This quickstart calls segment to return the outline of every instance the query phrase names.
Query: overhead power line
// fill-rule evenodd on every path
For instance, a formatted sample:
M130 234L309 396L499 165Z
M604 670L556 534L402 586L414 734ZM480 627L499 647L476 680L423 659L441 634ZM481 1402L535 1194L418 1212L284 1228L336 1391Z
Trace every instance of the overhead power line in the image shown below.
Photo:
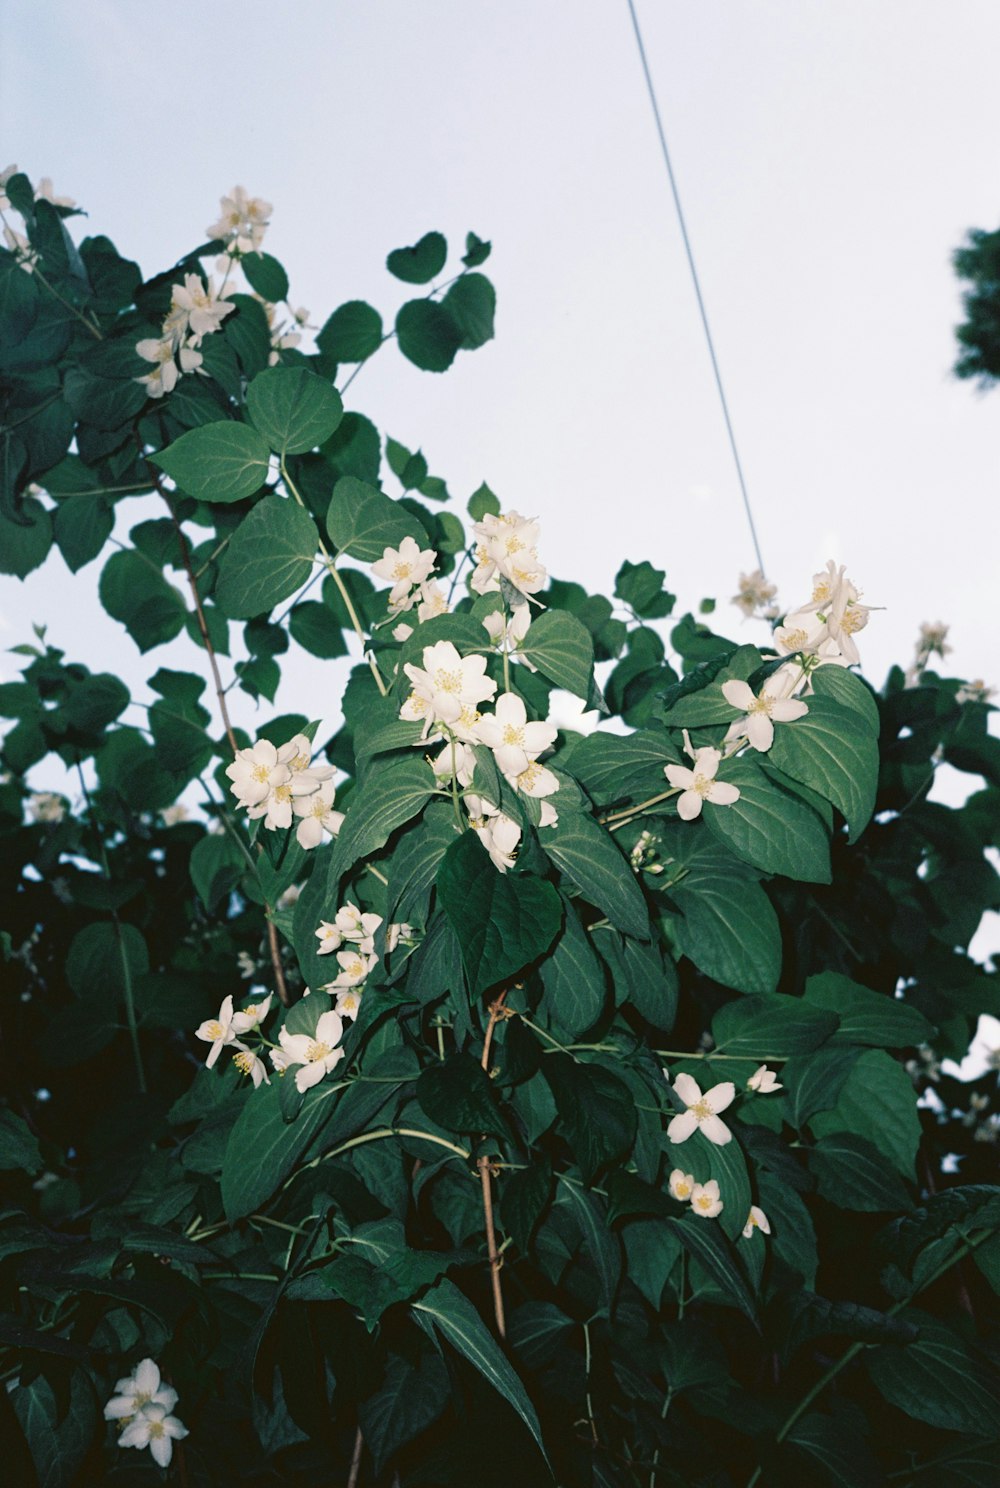
M639 21L633 0L627 0L646 84L668 178L692 279L698 307L708 347L712 367L758 566L764 573L764 565L748 492L702 292L699 277L677 186Z

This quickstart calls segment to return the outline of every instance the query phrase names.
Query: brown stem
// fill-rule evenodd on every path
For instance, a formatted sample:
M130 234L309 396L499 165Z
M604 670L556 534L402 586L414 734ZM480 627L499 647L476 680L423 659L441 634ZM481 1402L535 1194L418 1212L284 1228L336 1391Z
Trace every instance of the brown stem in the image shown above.
M359 1425L356 1432L351 1464L346 1488L356 1488L359 1480L361 1461L364 1443L363 1435Z
M189 546L169 493L163 486L159 472L146 460L146 464L153 485L167 506L175 531L194 606L198 626L209 662L220 712L228 743L234 755L238 752L238 744L230 718L216 653L211 641L195 574L193 568ZM268 944L277 993L283 1006L289 1007L290 999L281 959L277 929L270 917L273 906L265 904ZM140 439L137 432L136 441L145 460Z
M491 1276L491 1282L494 1312L497 1330L502 1339L506 1336L505 1314L500 1275L502 1261L497 1244L493 1211L492 1176L489 1155L483 1155L477 1161L481 1183L486 1237ZM488 1072L489 1060L494 1031L497 1024L509 1015L504 1005L506 994L505 988L491 1006L481 1059L482 1069Z

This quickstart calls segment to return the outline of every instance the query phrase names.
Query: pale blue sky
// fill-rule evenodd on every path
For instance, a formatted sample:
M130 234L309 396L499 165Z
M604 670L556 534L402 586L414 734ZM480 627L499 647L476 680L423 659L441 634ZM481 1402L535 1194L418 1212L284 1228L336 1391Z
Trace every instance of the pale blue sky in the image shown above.
M553 572L607 591L621 558L652 557L685 601L729 596L753 557L624 0L306 0L152 6L133 0L7 0L0 18L0 155L81 201L93 232L106 232L151 273L200 240L222 193L238 181L275 204L268 247L290 270L293 297L320 321L342 300L366 296L390 317L407 294L383 269L386 251L437 227L458 247L469 227L495 243L489 270L498 288L497 340L439 377L415 371L388 346L352 387L347 403L426 456L462 501L485 477L505 502L542 519L541 556ZM877 683L893 659L905 660L921 620L950 621L956 671L1000 682L996 593L1000 544L1000 392L985 398L949 376L960 304L948 258L968 227L1000 221L1000 130L995 102L1000 10L993 0L756 0L637 0L731 404L766 563L785 600L795 602L827 555L846 562L869 603L887 607L861 639L866 668ZM161 662L191 665L186 649L162 648L145 660L95 602L96 565L73 579L57 556L24 585L0 579L0 645L23 640L32 619L49 623L52 641L140 682ZM335 715L339 669L303 661L291 671L278 702ZM125 526L145 514L141 503L127 504Z

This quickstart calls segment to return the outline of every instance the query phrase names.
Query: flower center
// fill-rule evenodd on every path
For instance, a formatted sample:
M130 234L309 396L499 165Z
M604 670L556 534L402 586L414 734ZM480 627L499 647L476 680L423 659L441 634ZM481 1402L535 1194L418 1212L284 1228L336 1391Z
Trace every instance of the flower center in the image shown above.
M853 608L849 606L845 611L841 623L841 630L850 635L863 629L867 623L867 612L862 608Z
M829 580L825 579L815 583L812 595L812 602L817 603L827 603L831 597L831 589Z
M320 820L324 819L329 809L321 797L318 797L311 808L310 815Z
M263 764L259 764L253 767L252 774L252 778L259 783L266 783L269 778L269 767Z
M140 1410L151 1401L152 1395L147 1392L139 1392L134 1397L134 1403L136 1411Z
M332 1052L331 1048L327 1043L319 1041L311 1041L308 1046L307 1051L307 1062L316 1062L324 1059Z
M438 669L434 674L434 683L437 690L452 694L457 694L461 692L463 683L463 675L462 670L448 671L444 669Z
M310 757L304 754L298 753L289 763L289 769L294 772L298 772L307 768L310 763Z
M678 1182L675 1189L676 1194L678 1198L683 1199L687 1198L690 1194L692 1186L685 1182Z
M696 774L693 786L691 787L698 795L704 799L708 797L714 783L714 779L704 776L700 774Z
M509 724L505 726L503 733L503 744L510 746L523 746L524 738L524 728Z
M762 714L770 716L773 705L773 699L762 692L753 702L747 710L748 714Z
M392 576L395 580L409 579L412 571L412 564L400 561L393 567Z
M694 1115L697 1121L701 1122L712 1116L714 1113L710 1105L704 1096L688 1109Z
M287 802L291 800L292 793L290 785L284 784L274 789L274 796L276 801L281 802Z
M516 534L512 534L505 539L505 550L508 556L512 556L523 549L524 545L517 536Z
M165 1434L164 1426L162 1422L157 1420L150 1420L148 1427L150 1438L162 1438Z
M419 717L426 713L428 704L426 699L419 696L414 692L411 692L407 700L407 707Z
M345 968L349 975L356 977L361 976L364 970L363 963L357 958L349 962Z
M234 1063L241 1074L246 1075L251 1075L254 1065L254 1055L248 1051L242 1051L234 1055Z
M707 1210L712 1207L712 1199L707 1195L702 1195L696 1200L696 1204L699 1209L703 1211Z
M807 643L808 637L806 631L802 629L798 629L790 632L787 632L783 638L784 644L788 650L794 651L801 648Z
M535 785L541 773L541 768L536 762L531 761L525 771L520 774L518 778L518 785L520 789L529 792Z
M206 1030L210 1039L215 1040L224 1037L225 1031L220 1022L216 1020L208 1023Z

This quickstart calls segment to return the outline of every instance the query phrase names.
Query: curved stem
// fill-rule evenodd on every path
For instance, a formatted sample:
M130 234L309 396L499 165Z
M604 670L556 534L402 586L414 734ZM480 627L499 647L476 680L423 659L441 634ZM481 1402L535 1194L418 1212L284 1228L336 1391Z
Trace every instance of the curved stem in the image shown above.
M497 1245L493 1208L492 1179L489 1156L484 1154L477 1159L481 1185L487 1248L490 1267L493 1304L496 1327L501 1339L506 1337L505 1311L500 1276L502 1261ZM488 1075L491 1047L496 1024L508 1016L504 1003L508 991L504 988L491 1006L481 1058L481 1067Z
M640 814L649 807L656 805L678 794L680 788L671 788L648 799L638 804L609 815L599 818L602 824L616 823L620 825L630 818Z

